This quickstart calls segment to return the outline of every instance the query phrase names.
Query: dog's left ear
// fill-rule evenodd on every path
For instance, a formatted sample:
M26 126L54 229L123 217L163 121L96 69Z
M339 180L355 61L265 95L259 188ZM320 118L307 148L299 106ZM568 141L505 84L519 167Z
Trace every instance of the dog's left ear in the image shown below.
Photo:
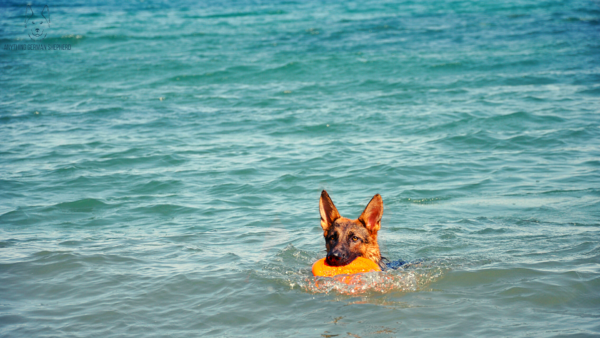
M49 24L50 22L49 7L46 5L42 11L42 15L48 22Z
M358 219L362 223L363 223L369 232L375 232L379 231L380 227L381 220L383 213L383 204L382 197L377 193L371 200L363 212Z

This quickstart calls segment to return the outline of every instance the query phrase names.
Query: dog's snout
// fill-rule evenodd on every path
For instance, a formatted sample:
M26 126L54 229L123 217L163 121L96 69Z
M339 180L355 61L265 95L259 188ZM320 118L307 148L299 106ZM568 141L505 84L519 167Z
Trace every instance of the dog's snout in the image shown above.
M342 252L338 250L332 250L327 256L327 263L333 266L336 266L341 264L346 259L346 255Z

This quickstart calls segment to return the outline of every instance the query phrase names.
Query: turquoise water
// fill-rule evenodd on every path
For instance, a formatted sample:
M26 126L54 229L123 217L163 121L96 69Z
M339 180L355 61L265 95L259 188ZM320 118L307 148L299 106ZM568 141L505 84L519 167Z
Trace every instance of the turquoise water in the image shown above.
M600 333L600 5L595 1L278 1L168 2L147 0L132 2L55 1L49 4L52 23L42 44L72 45L70 50L0 50L0 337L289 337L592 336ZM331 280L315 281L310 272L311 263L325 255L317 203L322 189L327 189L343 216L357 217L374 194L381 193L385 208L379 239L384 257L414 262L402 270L366 275L356 288ZM23 3L0 4L0 44L32 44L23 25L26 11ZM43 6L32 3L36 15Z

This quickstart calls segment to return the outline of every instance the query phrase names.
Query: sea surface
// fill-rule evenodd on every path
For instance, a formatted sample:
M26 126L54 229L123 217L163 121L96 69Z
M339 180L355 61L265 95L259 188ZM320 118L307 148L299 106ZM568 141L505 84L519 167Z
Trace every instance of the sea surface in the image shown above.
M343 1L339 0L207 1L70 1L30 2L36 21L47 3L50 21L42 41L31 40L24 24L29 15L24 2L2 1L0 7L0 337L583 337L600 335L600 1L517 0L497 1ZM379 239L385 258L410 262L397 270L362 275L356 285L311 277L311 263L326 255L317 202L325 188L344 217L357 218L374 194L382 194L385 208ZM9 49L20 44L36 49Z

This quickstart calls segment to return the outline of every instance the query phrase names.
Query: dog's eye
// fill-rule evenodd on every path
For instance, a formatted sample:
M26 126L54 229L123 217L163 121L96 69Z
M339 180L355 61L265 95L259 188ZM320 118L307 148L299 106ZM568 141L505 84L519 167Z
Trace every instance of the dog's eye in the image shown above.
M355 242L359 240L360 239L356 236L354 236L351 238L353 242Z

